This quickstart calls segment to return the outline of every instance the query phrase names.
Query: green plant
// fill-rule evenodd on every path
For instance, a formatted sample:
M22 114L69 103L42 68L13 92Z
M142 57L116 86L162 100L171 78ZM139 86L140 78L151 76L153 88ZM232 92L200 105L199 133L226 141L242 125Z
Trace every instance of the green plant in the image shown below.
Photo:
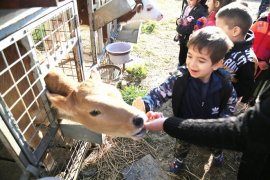
M147 71L145 67L142 65L134 65L136 66L129 67L126 69L126 73L127 73L125 77L125 79L131 83L133 83L137 84L141 82L143 78L144 79L145 79L147 75Z
M140 96L141 97L145 96L147 94L147 90L143 88L134 86L135 85L130 85L132 86L127 86L122 90L121 91L122 96L125 102L131 105L133 101L135 98Z
M32 33L32 37L34 41L35 44L40 42L43 38L44 37L46 36L45 25L44 24L40 25L37 29L34 29ZM37 48L42 51L46 50L44 48L44 47L43 43L40 43Z
M154 32L155 28L156 28L156 24L152 22L148 22L150 23L143 24L142 29L142 33L146 33L149 34L153 32Z

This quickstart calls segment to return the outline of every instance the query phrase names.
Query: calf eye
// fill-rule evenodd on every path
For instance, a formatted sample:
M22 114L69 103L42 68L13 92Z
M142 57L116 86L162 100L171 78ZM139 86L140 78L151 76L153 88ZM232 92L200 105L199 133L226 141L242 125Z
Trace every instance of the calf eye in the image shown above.
M89 114L93 116L96 116L102 113L98 110L94 110L89 113Z
M150 7L146 9L148 10L146 11L150 11L154 8Z

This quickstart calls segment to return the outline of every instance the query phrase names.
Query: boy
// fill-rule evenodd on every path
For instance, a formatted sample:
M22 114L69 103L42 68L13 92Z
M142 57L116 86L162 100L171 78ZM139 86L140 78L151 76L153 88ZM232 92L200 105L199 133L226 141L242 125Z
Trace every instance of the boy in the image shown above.
M216 17L216 26L222 28L232 41L234 43L234 47L226 55L224 61L224 65L233 75L234 73L233 85L237 93L238 98L243 103L247 103L251 97L255 85L254 81L255 67L254 59L251 47L253 42L254 36L253 32L249 30L252 24L252 18L249 13L249 9L241 3L233 2L223 7L217 12Z
M180 138L186 141L193 143L197 145L206 146L217 148L221 148L243 152L241 159L237 177L238 180L266 180L270 179L270 124L270 113L269 109L270 105L270 83L267 84L256 102L255 108L251 108L243 114L236 117L232 117L206 120L202 119L187 119L185 120L173 117L156 119L145 123L145 129L155 131L159 131L163 130L171 136L176 138Z
M179 66L181 66L185 64L187 55L187 47L186 47L189 37L193 30L198 18L202 17L207 15L207 11L205 7L200 3L200 0L188 0L188 4L184 9L182 14L181 17L176 20L176 26L177 24L176 30L178 34L177 35L174 39L176 41L180 40L179 41L180 48L179 55Z
M225 33L220 28L211 26L213 27L206 27L194 32L191 36L187 44L188 48L187 65L187 69L182 66L179 70L179 75L170 76L167 80L158 87L151 90L149 94L141 99L136 99L133 104L133 105L146 112L151 111L159 107L170 98L172 98L172 105L174 116L184 118L215 118L233 115L235 105L237 100L236 94L230 82L227 78L223 71L218 68L222 66L224 56L232 46L233 44ZM184 168L184 160L187 155L191 145L185 142L181 142L181 147L178 146L175 153L176 159L170 168L170 171L177 174ZM215 155L216 162L221 164L223 159L222 151L218 151Z

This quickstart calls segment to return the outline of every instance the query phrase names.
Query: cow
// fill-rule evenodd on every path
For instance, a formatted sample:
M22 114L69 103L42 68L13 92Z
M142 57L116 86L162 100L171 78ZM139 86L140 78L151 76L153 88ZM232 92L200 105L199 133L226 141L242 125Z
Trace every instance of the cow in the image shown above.
M146 117L145 113L132 106L128 105L122 98L120 91L114 86L109 84L103 83L99 77L95 75L91 78L80 83L70 79L65 75L59 71L55 70L51 70L45 78L45 82L48 90L47 96L53 107L57 109L60 118L66 118L82 124L89 129L98 133L104 133L111 136L122 137L128 137L136 140L142 138L145 132L143 125L147 118Z
M119 17L117 20L119 23L124 23L141 20L151 20L158 21L162 19L163 18L163 14L160 11L155 4L153 0L133 0L135 1L135 5L133 9L125 14ZM87 7L87 0L81 0L77 2L79 18L79 21L81 25L89 25L89 21Z
M147 20L160 21L163 17L163 15L152 0L135 0L136 4L132 11L130 11L127 13L119 17L117 20L120 23L125 23L137 21Z
M117 22L122 25L138 21L149 20L160 21L163 17L163 15L155 4L153 0L133 0L135 1L135 5L133 9L125 14L117 18ZM88 25L89 27L89 21L87 7L87 0L82 0L77 2L78 7L79 21L81 25ZM103 43L107 43L108 39L107 25L106 25L102 27L103 39Z

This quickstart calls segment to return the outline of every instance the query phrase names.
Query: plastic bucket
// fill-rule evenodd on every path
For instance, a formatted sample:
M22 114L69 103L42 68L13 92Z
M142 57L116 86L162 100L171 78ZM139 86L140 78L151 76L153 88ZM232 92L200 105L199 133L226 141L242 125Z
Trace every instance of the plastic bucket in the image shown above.
M130 61L130 56L129 56L131 49L131 45L129 43L123 42L117 42L109 44L106 46L106 50L108 53L109 57L112 62L112 63L117 64L122 64L126 63Z

